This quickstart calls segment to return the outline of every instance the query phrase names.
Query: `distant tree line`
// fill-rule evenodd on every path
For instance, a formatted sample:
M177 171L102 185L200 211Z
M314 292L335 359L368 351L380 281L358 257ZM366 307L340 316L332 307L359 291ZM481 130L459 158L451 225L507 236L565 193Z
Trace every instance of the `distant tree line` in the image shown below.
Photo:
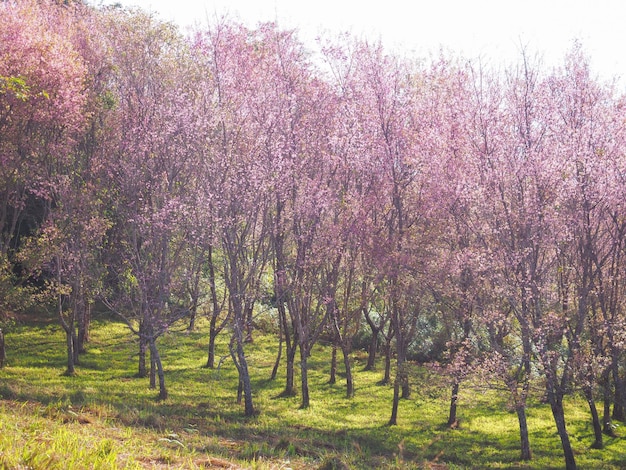
M576 468L562 404L571 393L582 393L589 404L596 448L613 429L613 420L626 420L626 201L626 99L613 85L594 77L581 47L575 43L560 67L548 70L522 50L519 65L498 71L444 56L425 62L386 53L381 45L346 36L321 41L316 55L306 49L295 33L267 23L252 29L223 18L187 36L145 12L114 7L97 8L75 1L24 0L0 2L0 318L6 322L17 310L38 304L54 312L67 337L67 374L73 374L88 341L91 309L99 301L122 319L139 340L139 375L149 377L162 399L167 397L166 378L157 341L176 322L186 321L192 330L199 314L210 324L206 366L216 367L215 338L228 333L230 355L237 368L245 416L256 414L245 344L253 340L256 314L270 308L280 337L272 379L284 372L285 396L300 394L302 408L309 406L308 357L321 338L333 344L331 380L336 380L337 361L344 363L347 397L355 393L351 357L356 339L367 332L370 370L383 355L384 381L394 385L390 424L398 422L398 402L411 394L409 363L416 351L448 376L451 390L449 425L456 423L456 398L464 379L477 373L488 384L507 387L519 421L522 460L532 458L525 411L532 384L541 383L561 440L567 469Z

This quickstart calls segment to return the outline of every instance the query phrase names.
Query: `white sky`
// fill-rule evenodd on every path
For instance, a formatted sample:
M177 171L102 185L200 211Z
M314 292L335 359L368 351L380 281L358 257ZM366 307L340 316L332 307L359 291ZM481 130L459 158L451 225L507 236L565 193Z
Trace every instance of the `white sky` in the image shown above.
M137 6L147 11L155 12L162 20L172 20L184 28L195 23L206 24L207 20L226 13L252 27L262 21L276 21L282 28L297 28L304 43L311 43L316 36L347 31L374 39L381 39L387 48L423 57L438 52L440 48L495 65L504 65L518 60L522 44L531 54L540 53L547 65L559 65L575 39L580 40L586 53L591 59L594 72L607 79L619 76L622 87L626 89L626 1L620 0L389 0L382 1L364 0L120 0L94 0L106 4L118 2L128 6Z

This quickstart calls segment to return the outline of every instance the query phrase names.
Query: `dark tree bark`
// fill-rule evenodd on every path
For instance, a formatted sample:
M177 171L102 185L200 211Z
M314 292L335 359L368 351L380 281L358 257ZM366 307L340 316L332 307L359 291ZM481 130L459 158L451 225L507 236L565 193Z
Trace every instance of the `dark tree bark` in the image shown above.
M603 433L612 437L616 436L615 435L614 428L611 418L611 409L612 399L610 379L610 371L608 368L602 375L603 401Z
M376 356L378 351L379 343L379 336L381 329L384 325L380 326L375 323L370 316L367 308L363 308L363 314L369 327L371 331L371 335L370 343L368 347L368 360L364 370L369 371L375 370L376 366Z
M368 358L367 363L364 369L366 371L374 371L376 368L376 357L378 349L378 330L372 330L372 337L368 346Z
M613 408L612 419L618 421L626 422L626 416L624 404L623 402L626 395L624 392L624 384L626 381L621 379L619 372L618 360L614 357L612 365L612 369L614 388Z
M158 377L159 385L159 391L158 400L164 400L168 398L168 394L165 383L165 378L161 360L156 344L156 339L152 339L149 341L151 361L153 360L155 364Z
M398 410L400 394L400 376L396 374L396 378L394 382L394 391L392 405L392 413L390 419L388 423L390 426L397 425Z
M245 343L253 343L253 314L254 302L246 302L244 312L245 310Z
M286 336L286 382L284 391L281 394L281 396L285 397L296 396L295 383L295 358L298 344L295 337L291 339L291 345Z
M283 316L279 314L279 342L276 359L270 377L270 382L276 379L282 356L284 336L284 332L285 326L283 320Z
M532 459L532 454L530 444L527 421L526 412L526 408L525 404L519 404L516 408L516 412L518 419L520 434L521 460L528 461Z
M352 371L352 367L350 359L350 350L346 347L342 347L342 351L343 357L346 376L346 398L353 398L355 393L354 386Z
M592 422L594 431L595 441L591 446L592 448L599 449L603 449L603 438L602 427L593 395L593 391L591 385L583 386L583 392L588 403L592 417Z
M556 395L551 390L548 394L548 398L561 442L564 454L565 464L566 470L576 470L577 466L575 462L575 458L567 430L565 420L562 399Z
M337 363L337 347L334 343L332 347L330 370L329 384L332 385L336 383Z
M91 319L91 303L85 299L81 303L80 308L77 313L78 328L77 345L77 354L83 354L87 351L85 346L89 341L89 335Z
M139 344L139 352L138 371L137 378L144 378L148 376L148 372L146 362L146 358L148 345L148 341L140 335Z
M391 345L391 338L387 338L384 345L383 349L385 362L385 365L383 377L380 383L382 385L386 385L390 383L391 371L392 350Z
M226 325L231 315L221 321L218 321L223 309L217 294L215 269L213 255L213 246L209 245L207 252L207 264L209 275L209 288L211 300L211 306L210 325L207 362L206 367L211 369L215 368L215 357L216 359L215 348L216 338Z
M447 423L449 427L456 426L457 422L457 408L459 388L459 382L455 381L452 388L450 404L449 413L449 417Z
M301 343L300 347L301 371L301 391L302 395L301 400L301 404L300 409L307 409L310 405L310 401L308 381L308 350Z
M211 369L215 369L215 344L217 336L217 333L214 334L214 331L212 330L209 335L208 352L206 367Z
M231 355L239 372L238 395L240 397L240 390L243 391L244 403L244 415L249 418L255 414L255 409L253 404L252 389L248 365L244 350L244 340L241 322L243 319L240 318L239 321L235 320L234 325L233 337L230 344Z
M151 352L150 357L149 382L149 388L151 389L155 389L156 387L156 375L157 373L156 368L157 370L156 361L154 356Z
M74 340L73 335L71 329L65 329L66 336L67 358L67 367L64 375L70 376L75 375L74 347Z

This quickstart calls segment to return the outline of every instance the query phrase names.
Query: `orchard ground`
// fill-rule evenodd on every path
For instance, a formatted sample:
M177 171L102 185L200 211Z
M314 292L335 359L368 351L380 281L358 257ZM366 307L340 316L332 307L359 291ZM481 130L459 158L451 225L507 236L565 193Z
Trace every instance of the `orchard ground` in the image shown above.
M64 376L65 364L64 334L57 324L17 325L7 335L8 365L0 371L0 468L96 468L276 468L427 468L446 469L477 468L518 468L539 469L562 468L562 451L548 405L540 404L540 395L534 396L528 410L533 461L519 462L517 415L507 405L506 392L482 389L477 385L463 384L460 397L460 425L454 430L446 426L449 391L444 379L423 368L414 366L412 381L414 392L411 399L401 401L398 426L387 426L393 390L380 384L382 371L363 372L366 355L358 351L353 354L356 376L356 397L346 400L343 382L328 386L329 346L316 346L311 359L311 408L299 409L299 397L278 398L284 384L281 379L269 381L277 347L275 336L258 333L248 348L258 416L245 420L241 406L236 403L237 372L228 354L225 334L217 350L225 358L215 370L204 369L207 334L204 322L192 333L176 328L160 340L170 393L169 399L159 402L147 379L136 378L137 343L124 325L108 320L100 320L93 325L92 338L75 377ZM585 400L575 395L567 398L566 416L580 469L617 469L626 467L624 432L618 427L616 438L606 438L605 450L590 449L594 434Z

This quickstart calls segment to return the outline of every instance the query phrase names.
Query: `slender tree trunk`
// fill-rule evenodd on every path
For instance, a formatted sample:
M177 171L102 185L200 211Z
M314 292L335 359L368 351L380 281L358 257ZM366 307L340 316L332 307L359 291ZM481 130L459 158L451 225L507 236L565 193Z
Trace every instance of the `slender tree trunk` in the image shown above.
M287 345L286 348L287 355L286 368L286 382L285 389L281 395L284 396L296 396L295 385L295 357L297 349L297 345L294 340L291 345L292 346Z
M245 309L245 333L246 331L245 342L248 343L253 343L253 312L254 304L250 305L246 304Z
M240 405L242 401L243 397L243 384L242 380L239 380L238 382L237 397L236 401L238 405Z
M287 325L286 317L286 313L283 309L285 316L283 319L285 326L285 341L286 363L286 383L284 391L279 395L283 397L290 397L296 395L295 384L295 357L298 343L296 335L291 335L291 334Z
M156 387L156 379L157 371L156 360L154 356L154 354L152 354L152 349L151 348L150 359L149 380L149 388L151 389L155 389Z
M516 407L516 413L518 418L520 434L521 460L528 461L532 459L532 454L531 450L529 437L527 420L526 413L526 408L525 404L518 404Z
M63 305L63 299L61 295L58 295L58 304L57 304L59 320L65 332L66 336L67 362L67 367L64 375L71 376L75 375L75 348L74 327L73 317L68 322L64 316ZM60 285L60 273L59 276L59 283Z
M613 408L612 419L618 421L626 422L626 416L624 407L623 402L625 394L624 391L624 383L625 381L621 379L619 372L618 360L614 358L612 366L612 370L614 387L614 393Z
M148 345L147 340L140 336L139 345L139 357L138 372L137 376L140 378L145 378L148 374L146 363L146 356Z
M368 349L368 358L367 363L364 369L366 371L374 371L376 368L376 356L378 348L378 330L372 330L372 337L369 344Z
M190 317L188 326L187 330L188 332L192 332L195 330L195 326L197 314L197 301L195 298L192 300L192 304L190 308Z
M243 342L239 341L237 345L237 351L238 359L241 369L241 379L244 395L244 413L246 417L252 417L255 413L255 409L253 404L252 389L248 366L243 347Z
M401 388L402 392L401 397L403 399L409 399L411 395L411 389L410 387L408 371L406 369L406 363L403 363L402 384Z
M213 369L215 366L215 344L216 338L220 331L217 326L217 323L220 312L220 308L218 299L215 278L215 270L213 260L213 249L212 245L209 245L207 255L207 260L209 275L209 283L212 309L210 321L210 326L208 351L208 355L206 367Z
M76 365L80 365L79 350L79 345L78 347L79 342L78 337L76 330L72 324L71 329L71 334L73 345L72 351L74 358L74 364Z
M611 418L611 405L612 401L610 381L610 372L608 369L602 374L603 396L603 433L612 437L616 436L615 435L614 429Z
M548 397L559 436L561 440L564 456L566 470L576 470L577 468L575 461L575 458L569 437L566 427L562 398L556 396L556 394L552 391L548 391Z
M397 374L394 384L394 390L392 406L392 411L390 419L388 424L391 426L393 425L397 425L398 410L400 395L401 384L400 383L400 378Z
M345 370L346 372L346 398L353 398L355 393L354 386L352 371L352 367L350 359L350 351L348 347L344 346L342 349Z
M301 400L301 404L300 409L307 409L310 405L310 401L308 381L308 351L305 345L300 344L301 373L301 391L302 395Z
M250 375L244 348L243 325L244 319L241 315L242 312L240 307L235 307L235 316L233 324L233 337L230 344L230 352L238 371L239 376L238 391L238 397L241 389L243 391L244 403L244 415L249 418L255 414L255 409L253 404L252 389ZM233 349L233 342L235 346Z
M366 309L362 311L367 322L372 334L368 348L368 360L364 370L369 371L375 370L376 364L376 357L378 350L380 327L377 327L373 320L369 316Z
M85 302L81 302L81 307L78 313L78 326L77 349L77 354L84 354L86 351L85 345L89 340L89 334L91 318L91 303L87 301Z
M149 341L151 361L153 360L157 371L159 383L159 392L158 399L163 400L167 399L168 395L165 383L164 371L162 365L160 357L156 344L156 340L153 339Z
M384 346L384 354L385 364L384 373L383 377L381 381L381 385L386 385L390 383L391 371L391 359L392 359L391 355L392 347L391 349L390 339L387 339Z
M279 342L277 354L270 378L270 382L276 379L282 356L284 332L283 331L286 326L283 324L283 320L281 315L279 313Z
M583 386L583 392L586 398L589 405L592 417L592 421L594 430L595 441L591 447L597 449L603 449L603 440L602 425L601 425L596 405L593 396L593 391L591 386Z
M334 343L332 346L330 373L329 384L333 386L336 382L337 364L337 347Z
M75 375L75 361L74 348L75 344L74 340L74 336L71 328L65 328L66 337L67 355L67 368L64 375L71 376Z
M208 355L206 367L211 369L215 369L215 347L217 332L212 328L209 334Z
M449 413L449 417L447 423L448 426L452 427L457 425L457 408L459 388L459 382L455 381L452 388L450 404Z

